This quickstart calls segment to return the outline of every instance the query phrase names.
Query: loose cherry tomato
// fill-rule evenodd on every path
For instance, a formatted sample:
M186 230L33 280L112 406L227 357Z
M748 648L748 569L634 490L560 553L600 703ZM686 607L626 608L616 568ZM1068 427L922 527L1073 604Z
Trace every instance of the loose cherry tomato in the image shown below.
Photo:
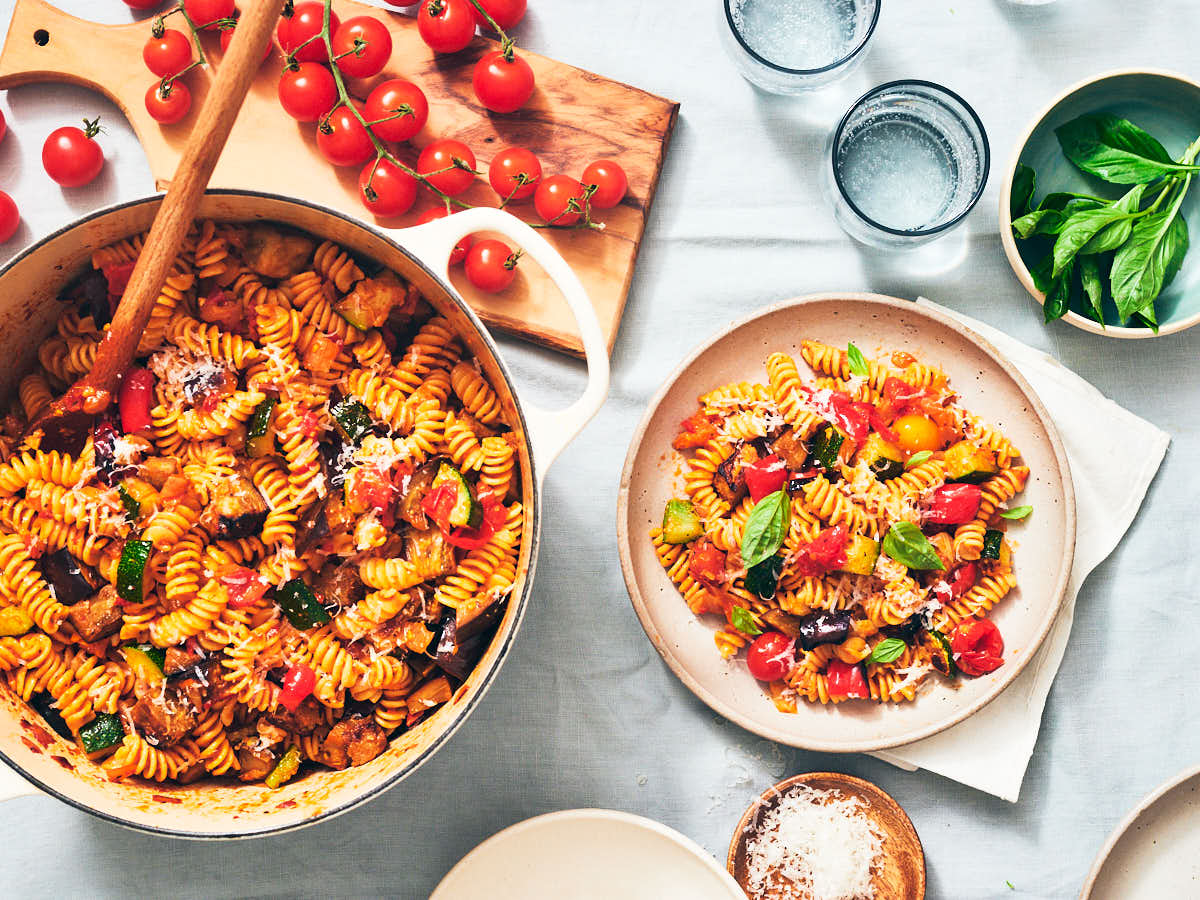
M489 169L489 181L493 189L505 202L526 199L534 194L542 176L542 167L536 156L526 148L516 147L504 150L492 159Z
M343 22L333 33L333 54L336 59L335 63L345 75L356 78L368 78L380 73L390 58L393 44L390 32L380 20L371 16L357 16ZM362 41L362 46L355 48L358 41Z
M135 434L149 427L152 423L150 411L154 402L155 376L145 368L136 367L128 370L122 378L118 394L118 409L120 414L122 430L126 434Z
M793 570L799 574L811 577L820 576L845 564L847 560L846 547L848 540L848 532L843 524L822 530L813 541L799 549L793 562Z
M99 119L89 121L84 119L86 130L71 126L59 128L50 134L43 145L42 154L43 167L53 180L65 187L77 187L87 184L98 175L104 164L103 151L93 138L99 131Z
M278 96L281 105L290 116L301 122L316 122L336 104L338 95L334 77L326 67L314 62L303 62L294 70L285 68L278 85Z
M535 193L535 207L538 214L545 222L560 226L572 226L580 220L584 201L584 186L575 179L564 175L554 175L541 181ZM571 209L572 199L579 211Z
M968 675L975 676L986 674L1000 667L1003 662L1004 642L997 626L988 619L971 619L960 624L951 637L951 651L954 659L961 671Z
M609 209L618 205L625 196L628 188L628 180L626 174L620 165L611 160L599 160L590 164L584 171L581 181L585 186L594 186L595 190L589 200L592 207L598 209Z
M215 28L214 23L218 20L234 16L235 10L235 0L184 0L184 11L191 20L197 27L207 30Z
M756 637L747 651L747 666L752 676L760 681L777 681L786 677L795 665L795 641L778 632L766 632Z
M896 444L909 455L924 450L934 451L941 448L941 441L938 426L928 417L915 414L906 414L895 420L890 427L897 437Z
M474 181L476 161L474 154L464 143L451 139L439 139L428 145L421 153L418 159L417 171L428 179L429 183L449 196L456 196L469 188Z
M285 55L291 53L299 61L327 62L329 57L329 49L324 39L317 39L305 44L305 42L321 33L324 13L324 3L313 0L295 4L293 14L290 18L283 18L278 26L276 36ZM336 13L330 11L330 33L335 35L340 25Z
M256 605L266 593L270 586L265 579L260 576L256 570L241 566L235 566L225 570L218 576L218 580L227 588L229 596L228 606L235 609L247 608Z
M951 598L956 599L966 594L975 584L978 578L978 566L973 562L964 562L955 567L949 575L948 582Z
M421 505L423 512L438 525L441 530L448 533L452 529L449 523L449 517L457 501L458 495L458 488L452 484L442 484L428 492L422 500Z
M188 113L192 104L192 96L186 84L181 80L173 80L164 94L163 82L157 82L150 87L145 96L145 104L147 111L153 119L161 124L171 124L182 120Z
M0 243L8 241L15 233L20 223L20 214L15 202L7 192L0 191Z
M981 503L982 489L979 485L958 483L940 486L933 491L925 517L926 522L938 525L960 525L971 521L976 517Z
M402 169L386 159L379 159L377 164L373 161L369 161L362 170L359 177L360 195L365 206L377 216L384 217L401 215L409 211L415 201L419 186L418 180ZM373 196L368 194L368 182Z
M237 26L232 26L220 29L219 42L222 53L227 53L235 31ZM263 51L263 62L270 56L273 45L269 42Z
M834 657L829 662L826 670L828 690L831 697L837 697L865 699L869 698L870 694L861 664L848 664Z
M523 58L515 54L509 60L502 51L484 55L475 66L473 77L473 85L476 96L487 109L497 113L511 113L523 107L533 93L535 82L533 70Z
M417 16L419 33L427 45L436 53L453 53L464 49L471 41L475 34L476 22L474 8L469 0L422 0Z
M373 155L376 150L365 127L348 107L343 104L317 129L317 146L324 157L334 166L352 166L361 164Z
M700 539L693 544L691 549L688 573L696 580L709 584L721 584L725 579L727 558L725 553L718 549L712 541L706 537Z
M453 266L463 263L474 242L474 235L467 235L455 245L450 255L449 264ZM422 214L417 221L418 226L447 216L451 214L445 207L435 207Z
M312 668L304 664L294 664L286 671L278 696L278 702L290 711L295 712L303 702L312 692L316 683L316 674Z
M520 251L512 252L508 246L499 240L488 239L476 243L468 253L465 263L467 279L477 288L488 293L498 293L508 288L514 279L517 263L521 255Z
M395 78L383 82L371 91L366 102L365 117L378 137L383 140L400 142L410 139L423 128L428 118L429 109L425 94L417 85L403 78Z
M782 489L786 483L788 475L787 466L779 456L772 454L761 459L744 470L745 480L752 500L756 503L764 497Z
M518 24L525 14L527 6L527 0L480 0L480 4L501 29L507 30ZM487 19L472 5L472 10L480 27L490 29Z
M150 71L161 78L177 74L192 62L192 44L185 34L175 29L165 29L161 37L150 36L143 48L143 60Z

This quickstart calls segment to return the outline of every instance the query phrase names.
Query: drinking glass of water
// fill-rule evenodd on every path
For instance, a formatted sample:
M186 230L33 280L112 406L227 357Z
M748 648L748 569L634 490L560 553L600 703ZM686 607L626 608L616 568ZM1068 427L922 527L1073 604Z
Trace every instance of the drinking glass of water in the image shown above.
M843 117L827 143L826 186L839 225L854 239L876 247L905 247L926 243L955 228L974 206L985 188L990 164L990 151L986 133L978 115L962 98L945 88L923 80L894 81L874 88L858 100Z
M727 27L722 29L724 43L742 75L752 83L771 93L795 94L821 87L843 77L854 69L864 57L879 16L881 0L723 0Z

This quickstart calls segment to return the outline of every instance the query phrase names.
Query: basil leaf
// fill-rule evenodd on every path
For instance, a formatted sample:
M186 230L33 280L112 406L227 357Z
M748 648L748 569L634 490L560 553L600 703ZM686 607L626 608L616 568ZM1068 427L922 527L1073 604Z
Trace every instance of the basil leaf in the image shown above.
M1103 285L1101 279L1099 263L1094 255L1080 256L1079 265L1079 270L1082 292L1087 297L1095 320L1104 326L1103 299Z
M1070 262L1068 269L1052 280L1049 290L1045 291L1046 296L1043 306L1044 321L1048 323L1064 316L1069 308L1070 291L1074 269L1074 262Z
M926 570L944 570L945 567L932 545L915 524L902 521L892 525L883 541L882 551L892 559L911 569Z
M907 460L904 466L906 470L916 466L926 461L932 457L932 451L927 450L923 450L915 453Z
M1030 211L1036 184L1036 173L1032 168L1023 164L1019 164L1014 174L1012 189L1010 195L1010 216L1015 219Z
M1029 516L1033 510L1033 507L1029 505L1023 505L999 512L1000 517L1011 520L1018 520L1023 519Z
M1101 198L1072 192L1063 191L1050 193L1044 197L1038 208L1045 210L1055 210L1062 211L1070 207L1075 209L1082 208L1094 208L1104 205L1107 201Z
M1062 213L1056 210L1041 209L1027 213L1013 221L1012 228L1015 235L1021 239L1027 239L1037 234L1054 233L1047 229L1061 227Z
M1143 311L1161 292L1169 270L1173 275L1187 250L1188 236L1186 224L1178 213L1191 180L1190 176L1183 181L1170 206L1163 210L1143 217L1135 223L1128 241L1118 250L1114 258L1110 277L1112 294L1122 321L1126 320L1135 312Z
M761 629L756 624L752 615L749 610L744 607L734 605L731 609L730 618L731 624L739 631L749 636L757 636L763 633Z
M862 353L853 343L849 343L847 350L848 363L850 372L854 375L863 377L868 376L869 370L865 359Z
M1078 251L1081 255L1101 253L1116 249L1128 239L1133 226L1133 217L1118 220L1102 228ZM1121 198L1113 204L1131 214L1138 213L1146 185L1136 185Z
M1164 272L1163 288L1169 285L1176 275L1181 267L1183 259L1187 252L1190 244L1186 221L1181 211L1173 224L1173 228L1178 232L1175 236L1175 246L1174 251L1167 261Z
M741 544L741 553L743 565L748 569L774 555L782 545L786 537L790 523L790 500L785 490L780 490L766 496L755 505L746 523Z
M904 641L897 638L887 638L875 646L867 661L871 663L889 663L894 661L902 655L907 645Z
M1109 114L1100 113L1081 116L1057 128L1055 132L1065 156L1083 172L1097 176L1112 183L1125 184L1149 183L1163 176L1177 173L1200 171L1199 167L1174 163L1165 149L1157 140L1129 121Z
M1130 218L1131 214L1117 205L1079 212L1071 216L1062 229L1053 247L1054 266L1051 274L1057 278L1074 258L1077 252L1101 229L1114 222Z
M1053 258L1052 254L1047 254L1029 270L1033 282L1036 288L1043 293L1048 293L1054 281L1051 276L1051 272L1053 264Z

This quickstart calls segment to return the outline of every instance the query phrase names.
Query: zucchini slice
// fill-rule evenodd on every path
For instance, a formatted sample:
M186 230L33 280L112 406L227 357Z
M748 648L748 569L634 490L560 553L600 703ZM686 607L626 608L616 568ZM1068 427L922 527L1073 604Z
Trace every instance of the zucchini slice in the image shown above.
M137 521L140 515L141 509L141 502L128 490L124 484L117 485L117 492L123 506L127 520L132 523Z
M989 450L978 447L969 441L961 441L954 444L946 450L943 461L946 471L947 480L971 483L981 483L997 473L998 468L994 454Z
M19 606L12 606L0 610L0 637L14 637L26 634L32 629L35 623L27 612Z
M370 431L373 425L373 421L369 411L365 405L359 401L352 398L344 398L329 409L337 431L346 441L356 444Z
M811 440L811 456L814 462L821 468L827 471L832 471L836 469L839 461L839 457L847 438L831 424L825 424L818 429Z
M117 569L116 589L122 599L130 603L142 603L147 592L148 582L151 575L148 565L153 546L149 541L139 540L128 540L123 547Z
M149 684L157 684L166 679L163 670L165 662L165 650L148 644L141 644L127 647L123 650L126 661L136 676Z
M664 512L662 531L663 540L669 544L685 544L703 535L703 526L699 516L691 502L687 500L672 499L667 501Z
M445 462L441 464L431 489L435 490L444 485L450 485L457 489L456 499L448 517L448 524L453 527L476 528L482 523L483 509L475 497L469 484L459 470L452 465Z
M849 537L846 547L847 562L841 566L840 571L858 575L869 575L873 573L880 553L880 543L862 535L855 534Z
M859 461L865 461L877 480L884 481L897 477L903 473L904 469L903 453L897 447L887 442L878 433L871 433L859 451Z
M330 616L317 599L311 588L299 577L284 584L276 593L276 599L288 620L297 629L306 630L330 621Z
M287 750L264 780L265 786L271 789L277 789L292 778L298 770L301 762L301 755L299 749L294 746Z
M122 742L125 733L120 718L116 715L108 713L98 713L93 721L79 731L79 738L85 752L91 755L118 745Z
M1001 559L1001 549L1004 537L1004 532L990 529L985 532L983 547L980 555L980 559L997 560Z
M950 640L941 632L935 629L928 629L925 643L931 654L931 661L935 669L945 676L950 677L956 676L958 672L957 666L953 658Z
M277 401L275 397L266 397L256 408L247 428L245 442L245 453L252 458L260 458L271 454L274 449L273 419Z

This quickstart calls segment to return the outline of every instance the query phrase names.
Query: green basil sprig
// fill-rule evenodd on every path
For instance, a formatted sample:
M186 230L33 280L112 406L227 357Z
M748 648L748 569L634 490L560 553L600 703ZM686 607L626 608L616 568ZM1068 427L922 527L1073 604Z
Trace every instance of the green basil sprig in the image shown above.
M790 526L790 499L786 491L780 490L763 497L754 507L746 523L741 542L741 553L743 565L750 568L775 554L784 542Z
M868 663L889 663L894 661L902 655L906 647L905 641L897 638L887 638L875 646L868 659Z
M1033 507L1029 505L1023 505L1000 512L1000 517L1011 520L1017 520L1024 519L1032 513Z
M762 630L757 626L751 613L747 608L739 606L732 606L730 614L730 620L732 625L739 631L749 636L757 636L762 634Z
M882 550L887 556L911 569L924 570L943 570L945 567L933 546L915 524L901 521L892 525L882 543Z
M856 376L861 376L865 377L869 375L869 368L864 356L859 348L854 343L849 343L847 349L848 366L851 373Z
M1055 132L1065 156L1081 170L1115 184L1145 184L1167 175L1200 171L1200 167L1184 163L1175 163L1160 142L1128 120L1107 113L1095 113L1081 116L1057 128Z
M905 470L910 469L932 458L932 451L927 450L923 450L915 453L907 460L904 466Z

